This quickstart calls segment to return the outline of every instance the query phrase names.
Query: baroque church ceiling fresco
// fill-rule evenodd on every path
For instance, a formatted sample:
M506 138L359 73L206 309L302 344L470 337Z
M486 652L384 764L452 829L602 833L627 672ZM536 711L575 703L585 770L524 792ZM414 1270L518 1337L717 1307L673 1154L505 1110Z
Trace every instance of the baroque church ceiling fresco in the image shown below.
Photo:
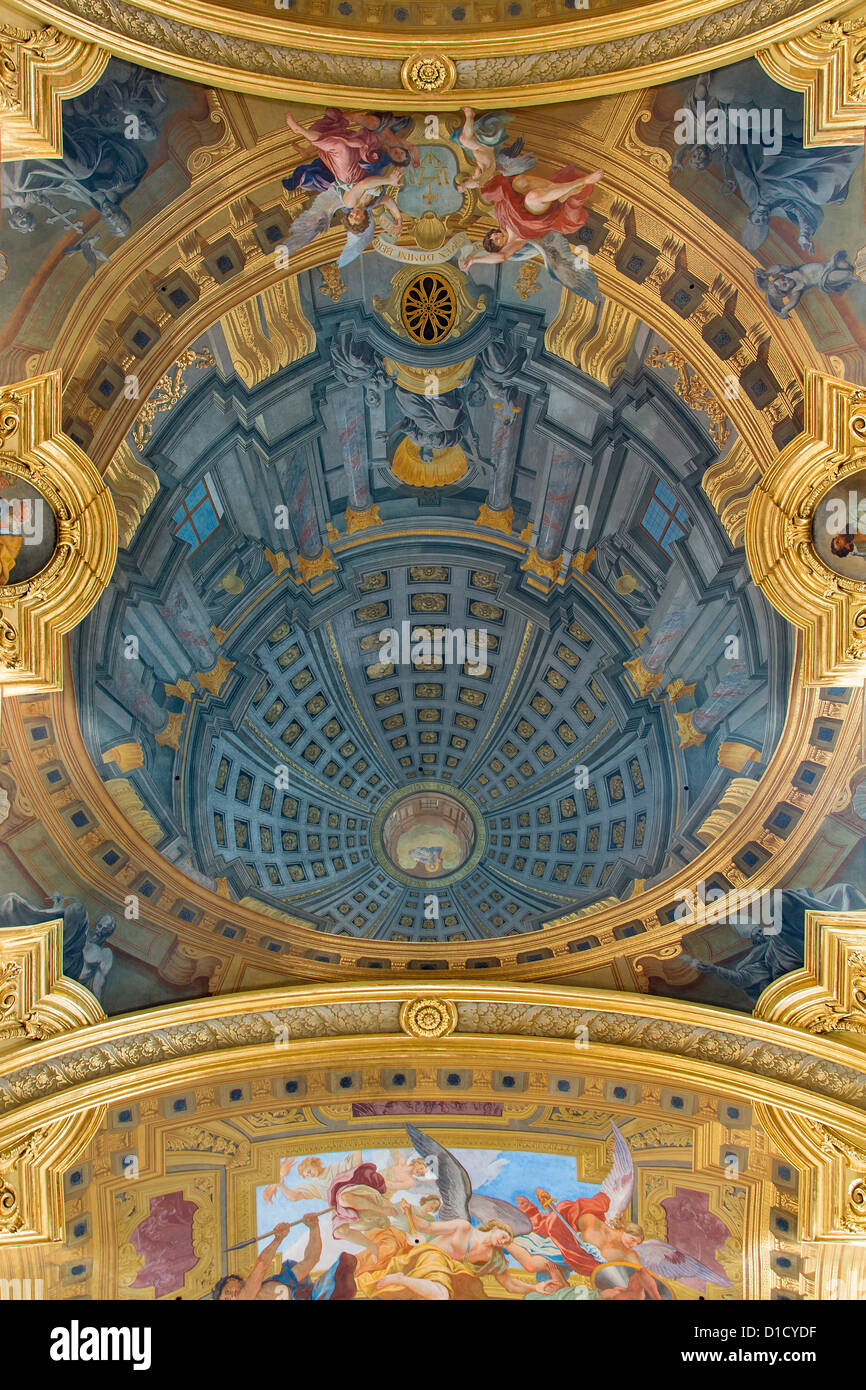
M3 25L0 372L0 1292L45 1300L786 1301L862 1297L866 1174L863 1076L866 786L866 521L859 507L866 435L865 21L855 5L695 6L598 3L217 4L199 7L34 2Z

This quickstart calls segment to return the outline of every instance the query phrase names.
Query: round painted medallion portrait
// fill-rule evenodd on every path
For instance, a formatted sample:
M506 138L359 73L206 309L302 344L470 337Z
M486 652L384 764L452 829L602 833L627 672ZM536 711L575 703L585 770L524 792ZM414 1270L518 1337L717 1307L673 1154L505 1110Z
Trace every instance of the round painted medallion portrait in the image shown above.
M846 578L866 582L866 469L850 475L831 489L819 502L813 518L813 541L820 557L830 569Z
M53 510L43 496L31 485L16 475L8 472L0 472L0 586L13 585L30 580L46 566L56 548L57 530Z

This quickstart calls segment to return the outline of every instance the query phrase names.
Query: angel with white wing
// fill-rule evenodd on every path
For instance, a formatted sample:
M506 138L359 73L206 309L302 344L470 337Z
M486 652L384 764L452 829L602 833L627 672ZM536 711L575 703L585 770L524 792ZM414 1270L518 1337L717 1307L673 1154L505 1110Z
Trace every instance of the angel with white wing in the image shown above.
M341 269L359 256L372 242L376 230L372 210L385 209L390 217L392 234L398 236L402 229L402 217L391 190L397 191L402 180L402 170L370 175L349 187L334 181L318 194L310 208L295 217L289 232L276 251L289 255L307 245L327 230L338 216L342 218L347 231L346 244L336 262Z
M475 140L471 108L464 108L466 123L459 139L470 151L478 164L478 174L464 186L478 187L482 200L491 206L497 227L486 234L480 247L471 244L463 248L458 259L462 271L477 263L501 263L513 258L526 259L541 255L550 273L566 287L592 302L599 298L596 276L588 267L585 250L576 254L565 235L579 230L586 221L586 203L596 183L604 176L601 170L582 176L572 166L558 172L552 180L528 171L534 167L534 157L519 152L506 155Z
M435 1219L413 1210L410 1223L413 1233L408 1248L400 1250L371 1282L377 1296L394 1295L432 1301L455 1298L485 1298L481 1275L492 1275L507 1292L525 1294L527 1286L510 1275L504 1253L517 1233L529 1233L531 1225L516 1207L504 1200L473 1193L471 1176L453 1153L409 1123L406 1130L417 1154L427 1161L428 1169L434 1176L441 1204Z
M636 1297L661 1297L659 1290L651 1291L652 1280L646 1277L645 1271L665 1279L696 1279L727 1287L731 1282L688 1254L661 1240L646 1240L642 1226L624 1217L632 1202L634 1187L634 1168L628 1144L615 1124L611 1123L613 1141L613 1163L598 1192L591 1197L554 1201L546 1191L537 1190L538 1207L524 1197L517 1197L517 1205L530 1221L533 1232L552 1241L569 1267L581 1275L594 1275L601 1265L629 1266L635 1271ZM623 1296L623 1292L613 1287L601 1292L602 1298Z

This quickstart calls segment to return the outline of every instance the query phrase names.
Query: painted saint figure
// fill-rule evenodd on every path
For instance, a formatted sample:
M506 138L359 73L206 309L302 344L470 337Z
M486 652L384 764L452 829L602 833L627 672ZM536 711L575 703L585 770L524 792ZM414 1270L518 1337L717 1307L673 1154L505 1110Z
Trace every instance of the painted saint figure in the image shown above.
M441 871L443 866L442 847L419 847L408 851L408 857L417 865L421 866L430 874Z
M744 247L755 252L767 238L771 218L786 218L797 227L799 245L812 254L814 235L823 220L825 206L846 201L850 181L863 152L862 146L804 147L803 98L775 84L756 61L749 59L719 70L700 74L695 80L686 107L694 113L700 104L707 115L704 126L719 130L717 139L705 134L702 142L682 144L670 169L674 176L687 160L692 169L704 170L716 163L725 177L725 192L738 192L749 211L740 236ZM773 144L742 138L741 115L777 110L782 114L779 138Z

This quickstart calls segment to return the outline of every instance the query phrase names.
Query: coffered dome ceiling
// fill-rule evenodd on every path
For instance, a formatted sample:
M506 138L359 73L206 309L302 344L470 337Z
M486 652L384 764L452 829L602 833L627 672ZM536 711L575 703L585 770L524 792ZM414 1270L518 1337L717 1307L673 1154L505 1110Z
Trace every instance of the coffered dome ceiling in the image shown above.
M558 286L521 301L511 270L488 269L472 326L439 348L420 350L382 312L391 269L362 261L334 306L303 276L299 302L314 330L315 349L250 391L237 379L221 329L195 345L214 357L175 407L159 416L143 453L161 485L102 602L74 637L73 660L81 725L94 764L117 776L130 741L143 751L127 780L159 827L161 852L211 887L329 933L378 942L464 942L537 932L551 919L663 879L702 850L705 823L732 775L719 751L734 745L756 779L779 742L793 650L791 633L754 585L700 484L720 452L706 424L646 362L654 345L647 328L632 320L620 346L625 363L611 389L545 349L545 331L560 309ZM425 879L433 877L437 834L427 834L428 864L397 874L378 809L425 785L443 797L451 790L475 825L471 849L443 880L435 916L424 915ZM387 431L408 443L406 419L420 432L451 427L462 476L443 486L415 447L413 482L401 481ZM328 540L327 564L300 589L288 573L287 547L320 553ZM398 384L423 362L425 373L460 374L437 398Z
M0 1278L42 1279L52 1298L208 1298L255 1284L252 1247L328 1208L321 1251L292 1235L263 1297L790 1299L862 1294L866 1207L863 933L866 929L866 528L860 508L866 434L866 240L863 171L865 21L853 5L601 3L287 0L285 4L27 0L41 27L3 26L0 386ZM442 1221L464 1222L465 1250L444 1250ZM550 1228L568 1201L576 1244Z

